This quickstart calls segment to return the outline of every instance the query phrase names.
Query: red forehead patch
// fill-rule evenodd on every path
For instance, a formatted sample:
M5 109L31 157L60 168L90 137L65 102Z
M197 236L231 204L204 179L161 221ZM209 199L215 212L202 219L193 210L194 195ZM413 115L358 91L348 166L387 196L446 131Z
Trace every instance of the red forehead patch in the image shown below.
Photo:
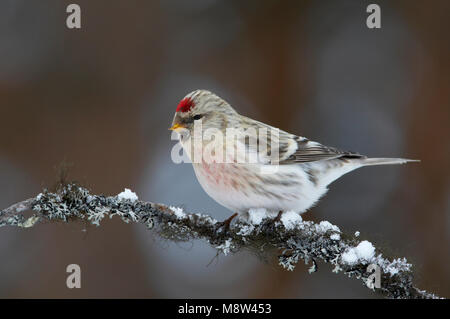
M191 110L194 106L194 103L192 99L190 98L185 98L181 100L177 107L176 112L187 112Z

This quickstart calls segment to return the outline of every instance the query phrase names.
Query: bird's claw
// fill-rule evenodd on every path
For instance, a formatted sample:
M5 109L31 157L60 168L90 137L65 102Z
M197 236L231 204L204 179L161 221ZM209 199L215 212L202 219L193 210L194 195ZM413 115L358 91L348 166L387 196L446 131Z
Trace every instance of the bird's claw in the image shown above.
M272 223L274 224L279 221L280 221L283 211L279 211L277 215L273 220Z
M280 221L283 211L279 211L278 215L273 219L267 222L267 228L269 232L271 232L275 231L276 225L276 223Z
M225 232L229 231L230 227L230 225L232 221L238 214L239 213L234 213L234 214L230 216L230 217L223 221L217 223L218 228L223 228Z

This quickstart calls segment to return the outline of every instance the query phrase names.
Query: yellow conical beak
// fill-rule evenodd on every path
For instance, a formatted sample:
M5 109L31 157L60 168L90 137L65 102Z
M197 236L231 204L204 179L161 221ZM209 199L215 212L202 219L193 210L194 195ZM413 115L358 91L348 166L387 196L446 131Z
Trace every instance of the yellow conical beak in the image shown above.
M169 130L172 130L177 131L178 129L182 129L185 127L181 125L177 123L178 124L174 124L171 128L170 126Z

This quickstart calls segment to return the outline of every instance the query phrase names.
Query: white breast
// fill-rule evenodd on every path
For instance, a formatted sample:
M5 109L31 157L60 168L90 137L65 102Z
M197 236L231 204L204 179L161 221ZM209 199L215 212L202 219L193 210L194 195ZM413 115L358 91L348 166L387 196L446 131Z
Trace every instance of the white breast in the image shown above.
M308 177L307 173L302 169L301 165L288 165L276 166L277 170L272 173L262 173L263 166L258 164L218 164L214 163L210 164L203 163L201 164L193 164L196 175L201 185L207 194L222 205L233 211L242 213L254 208L263 208L274 212L291 210L302 213L312 206L326 191L326 187L317 187Z

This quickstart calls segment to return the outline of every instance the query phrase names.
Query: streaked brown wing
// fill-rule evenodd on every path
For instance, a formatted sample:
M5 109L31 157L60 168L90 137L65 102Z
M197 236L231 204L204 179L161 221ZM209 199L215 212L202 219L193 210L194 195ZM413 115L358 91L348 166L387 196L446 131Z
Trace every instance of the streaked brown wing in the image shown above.
M282 149L280 149L280 159L286 158L280 161L280 164L284 164L303 163L339 158L359 158L364 156L354 152L344 151L339 150L335 148L323 145L319 143L300 137L296 138L297 145L297 149L291 154L282 154Z
M354 152L346 151L342 151L335 148L323 145L317 142L311 141L306 138L294 135L282 130L270 126L264 123L253 120L242 116L241 126L245 128L252 127L257 131L262 128L267 129L270 133L270 130L275 130L273 135L268 133L265 141L260 141L257 135L252 138L256 139L256 143L251 144L252 139L247 139L242 142L247 150L253 152L258 152L261 164L288 164L303 163L340 158L360 158L364 156ZM262 152L260 147L262 143L265 147ZM275 151L274 147L278 148Z

